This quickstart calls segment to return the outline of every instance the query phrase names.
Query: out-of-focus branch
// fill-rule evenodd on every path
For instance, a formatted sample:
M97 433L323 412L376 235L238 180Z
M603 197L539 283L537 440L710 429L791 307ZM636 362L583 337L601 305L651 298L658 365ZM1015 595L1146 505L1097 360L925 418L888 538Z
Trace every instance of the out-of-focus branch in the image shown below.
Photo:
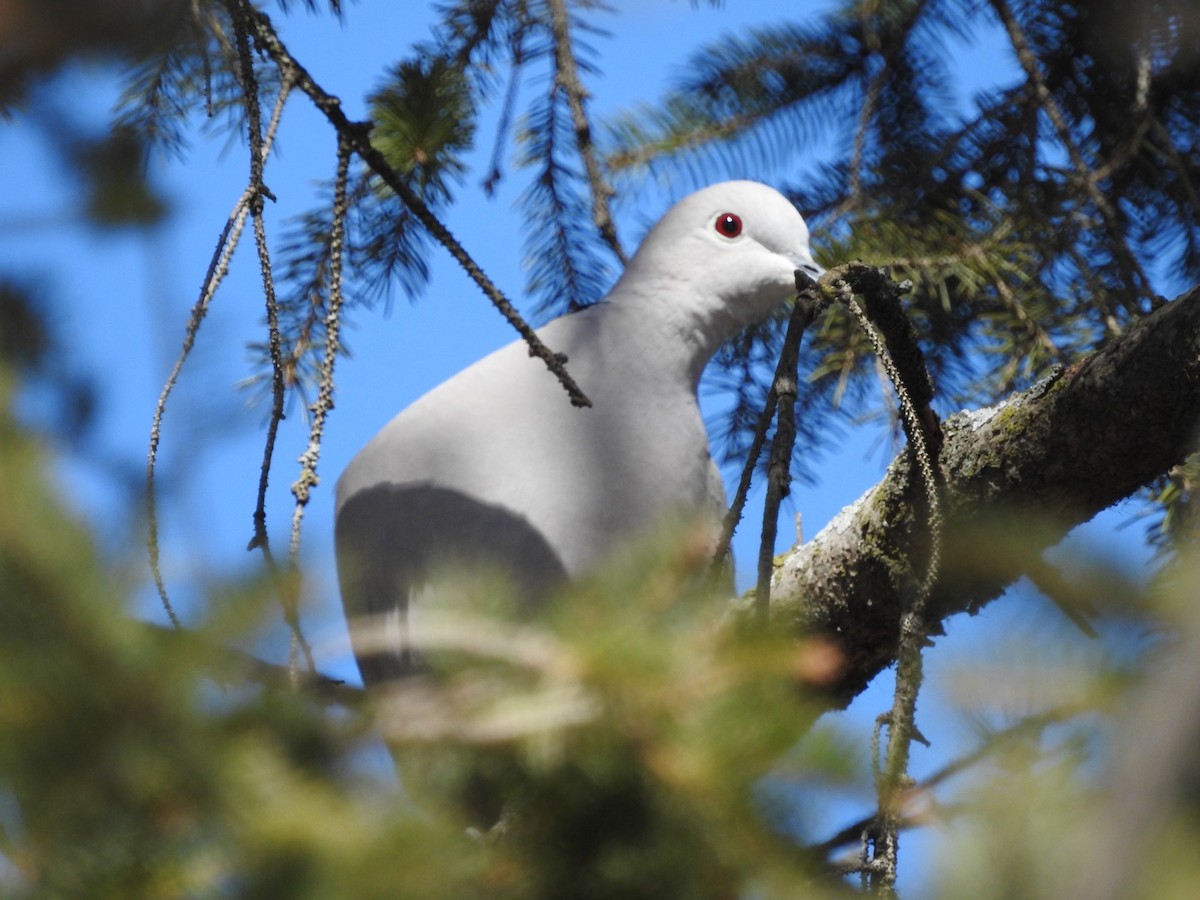
M1083 711L1077 708L1060 707L1025 718L1013 725L988 736L976 749L946 764L924 779L906 788L904 800L905 809L917 805L913 801L954 777L991 758L1017 742L1035 738L1051 726L1065 721ZM878 811L847 826L824 841L810 848L825 857L843 847L860 842L865 831L873 827L879 816ZM907 813L898 821L901 828L915 827L924 824L924 818Z
M231 677L249 684L289 691L294 690L325 705L336 704L352 708L361 706L366 696L361 688L316 671L300 673L298 681L294 680L290 666L269 662L248 652L213 641L194 631L173 629L150 623L144 624L152 639L187 653L194 653L207 664L211 663L211 670L216 678L225 681Z

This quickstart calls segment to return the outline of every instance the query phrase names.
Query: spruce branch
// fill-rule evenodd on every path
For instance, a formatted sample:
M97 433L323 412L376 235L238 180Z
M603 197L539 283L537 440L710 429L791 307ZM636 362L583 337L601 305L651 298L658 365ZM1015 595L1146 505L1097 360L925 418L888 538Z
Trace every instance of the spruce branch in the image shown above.
M587 94L580 79L571 40L569 17L564 0L547 0L551 16L551 29L554 43L555 83L564 93L572 115L577 149L583 161L592 200L593 222L605 242L623 266L627 260L618 238L608 202L614 192L602 174L591 132L591 128L586 109Z
M1066 151L1079 183L1102 218L1113 244L1114 251L1130 279L1130 287L1136 294L1148 297L1151 309L1157 308L1159 304L1150 288L1152 283L1130 248L1128 239L1115 207L1099 187L1100 175L1091 169L1081 149L1072 134L1064 112L1047 85L1037 57L1007 0L989 0L992 7L1003 26L1016 53L1019 62L1036 96L1040 108L1044 110L1060 143ZM1126 301L1125 306L1130 314L1139 315L1142 310Z
M502 161L504 157L510 132L525 60L526 27L523 20L511 40L512 65L507 85L502 100L486 177L482 183L485 192L489 196L493 195L502 178Z
M279 37L266 13L256 9L243 0L230 0L241 5L252 25L255 39L285 75L294 78L298 88L307 95L340 135L345 136L358 156L399 198L436 240L443 245L529 346L531 354L542 360L566 390L572 405L586 407L592 404L567 371L564 358L547 347L504 295L491 281L463 247L420 197L388 163L381 153L371 144L368 126L350 121L337 98L325 91L292 55Z

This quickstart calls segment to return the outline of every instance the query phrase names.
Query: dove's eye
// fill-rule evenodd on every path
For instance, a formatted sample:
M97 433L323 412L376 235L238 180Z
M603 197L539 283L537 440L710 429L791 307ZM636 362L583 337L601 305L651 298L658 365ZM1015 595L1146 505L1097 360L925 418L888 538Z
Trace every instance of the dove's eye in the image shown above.
M734 238L741 234L743 227L742 219L738 215L727 212L717 216L715 223L715 227L718 233L728 238Z

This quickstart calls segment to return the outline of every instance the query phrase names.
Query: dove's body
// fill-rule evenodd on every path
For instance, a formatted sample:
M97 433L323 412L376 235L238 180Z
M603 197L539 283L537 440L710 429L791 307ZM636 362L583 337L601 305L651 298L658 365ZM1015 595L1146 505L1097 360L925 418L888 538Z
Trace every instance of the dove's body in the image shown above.
M819 273L809 256L806 225L788 201L770 188L750 182L731 182L702 190L678 203L651 231L619 282L601 304L550 322L538 334L552 350L566 355L568 370L592 402L592 408L574 408L559 384L519 341L500 349L425 395L389 423L352 462L338 483L337 543L343 599L348 617L406 614L409 597L442 566L484 565L501 568L522 589L537 594L604 561L623 545L653 532L673 518L697 518L715 529L724 506L724 492L697 403L696 388L703 368L723 341L747 325L761 320L792 293L796 267ZM397 624L395 659L359 657L367 683L406 671L405 629ZM715 220L729 212L740 218L738 235L729 236Z

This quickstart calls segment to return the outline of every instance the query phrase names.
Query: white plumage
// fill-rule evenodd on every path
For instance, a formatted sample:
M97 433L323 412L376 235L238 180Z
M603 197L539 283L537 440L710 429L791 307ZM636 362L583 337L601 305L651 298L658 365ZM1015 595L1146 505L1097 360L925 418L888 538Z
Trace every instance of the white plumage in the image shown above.
M716 527L725 506L723 485L712 457L696 394L702 370L723 341L766 316L794 292L794 270L820 274L810 254L807 226L790 202L775 190L756 182L736 181L711 186L682 199L654 226L608 296L598 304L550 322L537 333L552 350L566 355L568 370L593 403L592 408L574 408L552 374L517 341L489 355L431 391L391 420L352 461L338 482L336 534L340 585L347 618L374 616L392 620L392 654L357 653L367 684L409 672L415 663L406 641L409 603L442 568L491 567L506 573L518 589L534 596L605 561L622 545L652 533L674 517L698 517Z

